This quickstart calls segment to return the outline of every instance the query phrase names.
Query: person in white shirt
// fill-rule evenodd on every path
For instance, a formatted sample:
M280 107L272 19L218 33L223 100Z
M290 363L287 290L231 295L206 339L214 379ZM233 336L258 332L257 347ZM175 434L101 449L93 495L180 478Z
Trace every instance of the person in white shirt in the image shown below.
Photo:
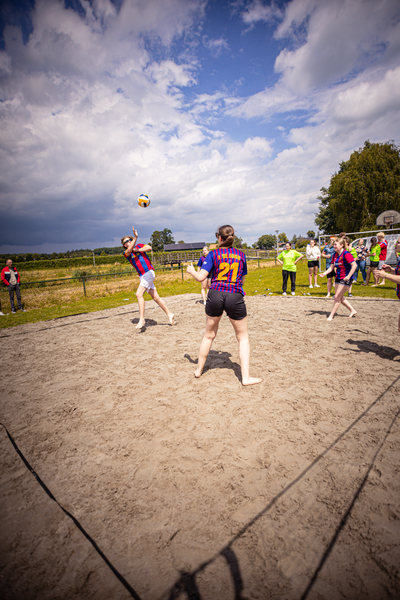
M309 275L309 288L313 288L313 287L319 288L320 287L317 282L319 264L319 260L321 253L319 248L316 244L315 240L311 239L306 249L306 257L308 261ZM313 285L313 274L314 276L314 286Z

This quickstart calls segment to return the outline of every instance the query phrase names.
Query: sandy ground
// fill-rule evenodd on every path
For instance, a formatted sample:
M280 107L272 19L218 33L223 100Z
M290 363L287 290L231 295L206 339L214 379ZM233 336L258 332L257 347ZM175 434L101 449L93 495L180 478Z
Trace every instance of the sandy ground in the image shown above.
M152 302L146 303L147 328L139 333L134 327L138 320L137 305L2 330L1 421L30 466L59 503L52 500L31 472L1 426L1 515L0 594L3 599L112 599L171 600L175 598L200 600L295 599L376 599L400 598L400 334L396 331L400 302L353 300L359 315L349 320L344 308L331 324L325 321L333 300L293 297L253 297L247 299L252 350L251 375L263 377L263 384L249 388L241 387L237 345L229 320L224 317L201 380L192 376L205 320L199 294L168 298L167 303L177 315L177 325L169 326L163 312Z

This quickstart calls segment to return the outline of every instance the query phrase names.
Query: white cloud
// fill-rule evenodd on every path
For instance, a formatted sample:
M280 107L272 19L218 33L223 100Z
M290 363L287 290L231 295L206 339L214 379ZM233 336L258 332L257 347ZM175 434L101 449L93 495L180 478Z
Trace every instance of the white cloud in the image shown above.
M33 15L34 30L25 46L19 29L10 27L5 30L6 50L0 53L1 101L0 175L2 187L1 200L6 218L2 242L29 236L31 244L44 242L78 244L113 239L134 221L142 232L168 227L188 241L200 237L209 240L209 233L228 216L238 233L251 242L276 228L296 234L312 228L319 189L354 149L363 145L364 140L381 141L400 138L400 64L395 49L398 42L392 1L370 2L295 0L289 4L276 34L286 47L277 58L280 82L247 98L232 97L222 88L194 97L201 64L193 50L202 39L199 25L204 17L204 0L126 0L118 13L109 1L81 2L87 12L83 18L56 0L38 0ZM255 2L248 6L246 24L270 20L268 6ZM223 130L222 116L244 119L240 142ZM271 137L245 132L246 121L252 119L252 125L273 120ZM141 211L135 204L138 193L148 193L152 199L151 210ZM175 55L172 50L176 39L187 39L191 52ZM227 37L206 38L211 50L228 47ZM294 127L293 112L306 116ZM354 5L361 11L357 22Z
M397 0L324 0L293 0L288 6L283 21L276 31L277 39L290 38L302 45L294 50L285 47L278 56L275 63L275 70L282 75L284 84L293 91L308 92L315 88L337 82L352 75L354 71L360 70L373 61L382 61L393 55L398 54L400 42L399 6Z
M213 38L210 38L205 34L202 39L204 47L208 49L212 55L212 56L217 57L225 50L229 50L229 45L225 37L221 37L217 39Z
M257 22L263 21L268 22L273 20L277 18L282 18L282 11L273 1L265 6L261 0L254 0L244 9L241 15L242 19L245 24L252 25Z

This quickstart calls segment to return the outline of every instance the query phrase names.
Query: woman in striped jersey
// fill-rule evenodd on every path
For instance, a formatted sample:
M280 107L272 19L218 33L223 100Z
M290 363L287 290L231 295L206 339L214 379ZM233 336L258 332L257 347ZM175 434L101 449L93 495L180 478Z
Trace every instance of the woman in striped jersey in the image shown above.
M234 329L239 345L239 352L242 376L242 384L246 386L260 383L262 379L250 377L249 373L250 353L246 306L244 300L243 284L247 270L246 257L244 253L233 247L234 241L234 230L229 224L219 228L216 234L219 243L219 247L208 254L201 268L200 272L196 272L192 264L188 266L187 272L200 282L211 276L211 282L206 304L206 330L200 346L198 364L195 374L196 379L201 376L207 357L217 333L220 320L224 311L228 316Z
M174 325L174 315L168 308L164 300L158 294L154 284L155 274L154 269L149 258L146 253L151 251L151 246L147 244L137 244L138 234L137 230L133 227L134 236L125 236L120 240L124 249L124 256L136 270L140 278L140 283L137 289L136 294L138 300L139 310L139 321L135 327L140 329L145 326L145 306L144 293L147 292L151 297L160 307L164 311L168 318L170 325Z

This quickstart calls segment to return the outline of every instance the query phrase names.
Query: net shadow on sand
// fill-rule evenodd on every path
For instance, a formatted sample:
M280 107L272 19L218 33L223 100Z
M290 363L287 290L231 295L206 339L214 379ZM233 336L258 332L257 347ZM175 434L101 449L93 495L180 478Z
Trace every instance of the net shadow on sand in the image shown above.
M244 600L241 594L243 587L243 580L241 575L239 562L232 548L233 544L237 541L254 525L271 510L274 505L292 488L300 482L369 412L400 379L399 375L343 432L296 477L280 492L256 515L241 528L221 550L190 573L183 573L170 590L168 600L178 600L185 592L187 600L202 600L194 578L221 557L225 558L229 567L235 593L234 600ZM347 522L352 510L366 483L369 475L374 466L375 462L385 443L400 413L400 408L397 409L383 437L369 464L366 472L360 484L354 494L315 570L306 589L299 600L306 600L322 569L336 544L340 534Z

